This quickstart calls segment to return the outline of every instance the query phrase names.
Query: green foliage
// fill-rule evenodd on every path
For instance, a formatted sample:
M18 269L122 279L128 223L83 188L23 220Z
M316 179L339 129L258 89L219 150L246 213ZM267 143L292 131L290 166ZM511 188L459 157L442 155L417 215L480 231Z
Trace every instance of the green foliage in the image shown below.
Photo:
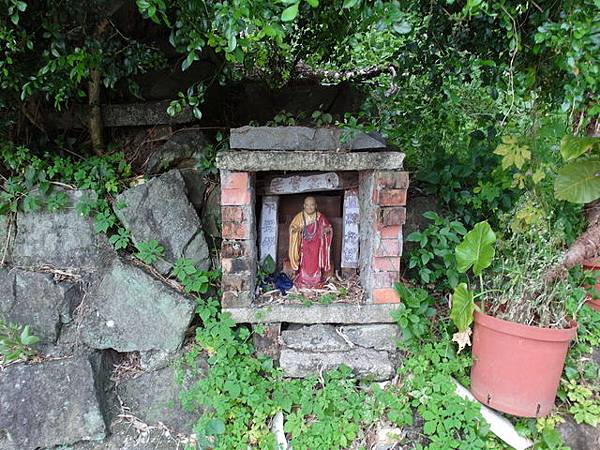
M456 261L454 253L454 246L459 243L466 230L460 221L440 217L437 213L430 211L422 215L432 222L423 230L410 233L405 240L412 242L417 242L420 246L411 252L408 265L409 269L415 269L422 284L432 284L437 290L445 290L449 287L454 288L459 280L459 273L456 269Z
M112 212L108 210L104 210L97 213L94 219L96 233L107 233L109 229L113 227L117 222L117 218Z
M208 144L204 149L203 155L196 168L200 171L204 177L214 176L219 173L216 164L216 156L218 152L228 150L228 140L222 132L217 132L215 136L216 144Z
M175 277L185 288L186 292L196 294L206 294L208 291L211 285L217 281L219 277L219 271L201 271L196 268L192 260L184 258L178 258L171 271L171 275Z
M358 385L349 368L342 366L333 371L304 379L284 379L280 370L274 367L271 358L253 356L252 333L245 327L236 325L227 314L218 311L218 302L210 297L198 305L197 311L204 326L196 328L196 343L184 356L182 369L203 374L195 384L179 394L184 406L189 411L203 411L194 428L198 448L232 449L252 447L270 449L275 447L274 438L267 425L272 417L281 410L285 417L285 431L295 448L319 448L336 449L349 448L364 438L364 430L383 418L400 427L413 423L414 409L423 419L429 449L460 449L468 441L470 448L497 448L494 440L489 436L477 404L462 399L456 395L452 376L465 383L471 361L467 356L457 357L448 342L432 343L427 323L433 312L431 307L433 300L425 290L399 287L405 307L396 315L399 321L407 320L404 343L415 353L408 356L399 372L402 382L381 388L377 384ZM176 264L173 272L183 278L193 271L191 262L182 260ZM195 364L202 353L208 355L208 372ZM179 372L179 379L183 379L183 371Z
M456 355L449 343L444 341L436 343L427 343L405 361L399 373L402 378L403 385L399 394L407 395L410 403L424 420L423 429L429 441L427 448L433 450L494 448L494 442L489 433L489 427L480 414L478 404L461 398L456 394L453 377L463 384L466 384L466 372L472 363L469 357ZM416 448L424 448L418 444Z
M479 276L483 270L491 265L495 252L493 244L496 242L496 236L490 226L487 222L480 222L474 226L472 230L465 235L462 242L457 246L455 251L458 270L463 273L472 267L473 273Z
M11 141L0 146L0 164L7 168L10 174L5 183L0 186L0 214L15 212L20 208L26 212L32 212L44 206L53 211L70 206L67 195L62 189L62 185L74 186L79 189L94 191L96 198L100 199L106 194L117 194L124 185L122 180L130 175L131 169L124 159L124 155L119 152L101 157L96 156L80 160L45 153L39 156L28 148L23 146L15 146ZM88 197L84 200L88 204L77 207L79 211L88 213L97 208L104 214L96 219L97 229L104 232L114 225L114 218L110 218L107 202L93 200Z
M125 249L129 246L131 236L129 231L121 227L119 227L116 234L110 236L109 241L113 246L116 250L120 250Z
M593 137L581 137L566 135L561 139L560 152L564 161L568 161L581 156L591 150L596 145L600 144L600 139Z
M0 86L3 91L0 108L12 110L29 101L42 100L59 109L86 96L86 84L90 81L92 70L98 70L101 75L101 83L105 87L113 90L119 81L134 95L139 95L139 87L134 78L148 71L165 67L166 59L152 46L144 44L131 37L124 36L122 32L115 32L114 23L109 22L99 28L102 18L110 17L109 6L101 2L81 2L70 0L59 3L50 1L28 6L26 2L3 0L2 9L9 12L10 22L5 14L0 25L0 41L4 50L0 68ZM104 33L100 33L99 29L110 31L110 39Z
M22 326L15 323L8 323L0 318L0 365L9 363L20 360L27 360L36 354L32 347L39 342L39 338L30 333L29 325Z
M278 410L286 413L286 430L299 448L346 448L357 435L362 422L370 423L374 418L364 415L366 393L356 389L349 371L343 368L325 375L321 382L316 377L304 380L283 380L281 372L273 367L272 360L265 357L252 357L251 333L244 327L236 329L235 324L226 314L218 313L216 303L209 301L198 310L205 326L196 330L197 349L191 351L196 354L202 349L208 353L210 370L193 388L182 393L181 397L185 408L194 409L200 406L209 407L194 428L200 447L210 446L217 449L245 448L250 444L258 448L274 448L273 436L267 426L268 421ZM191 357L189 363L194 365Z
M473 321L473 314L475 310L475 306L473 293L468 288L467 283L460 283L455 289L452 298L452 305L450 317L458 329L459 332L461 333L468 329Z
M319 303L323 305L328 305L334 302L337 298L335 294L331 293L328 293L320 295L319 299Z
M457 269L461 272L467 272L471 267L474 274L481 276L482 270L490 266L492 262L495 252L493 244L496 242L496 236L490 226L487 222L480 222L474 226L472 230L465 235L463 240L456 248L456 253ZM459 342L461 350L466 334L473 320L473 315L476 307L474 301L475 297L468 287L466 283L461 283L455 288L452 298L450 317L458 329L458 333L453 338ZM483 283L480 281L482 292L483 294ZM485 310L484 304L482 308Z
M171 116L175 116L183 111L184 107L190 107L195 118L199 120L202 118L202 113L199 106L204 102L204 95L206 91L206 87L202 82L189 87L185 94L181 92L178 93L178 100L171 101L169 106L167 109L167 113Z
M266 278L274 274L276 270L276 264L274 260L271 255L267 255L259 264L257 270L257 275L259 284L264 285L266 282Z
M416 181L423 185L426 193L433 195L442 206L465 224L470 226L479 221L489 218L493 220L502 212L508 210L511 206L517 193L513 188L512 176L501 169L499 158L491 152L494 140L489 143L472 139L475 143L466 155L457 155L439 150L421 161L415 176Z
M158 240L151 240L147 242L140 242L135 244L138 251L135 255L138 258L143 262L150 265L154 263L163 256L164 252L164 247L158 244Z
M561 379L561 383L558 393L558 398L565 404L565 408L574 418L577 423L585 423L595 427L600 421L600 385L598 384L599 368L590 356L593 351L600 343L600 314L588 307L584 307L578 310L577 318L578 328L578 338L568 353L565 363L564 375ZM579 305L573 302L570 307L577 310Z
M558 172L555 182L555 194L558 199L580 204L592 202L600 197L600 177L597 175L600 170L600 160L587 160L583 159L570 162L561 168Z
M426 290L418 288L410 288L398 283L394 286L401 300L397 309L391 313L392 316L402 330L402 340L401 345L407 348L414 349L423 339L429 335L431 324L430 319L435 313L435 309L433 308L434 300Z
M519 145L516 138L511 136L502 136L502 143L498 146L494 152L496 154L502 156L502 168L506 169L514 165L517 169L521 169L525 163L527 161L531 159L531 153L527 145Z
M314 122L316 126L322 126L331 125L333 121L333 118L331 114L322 112L323 111L314 111L311 116L311 118Z

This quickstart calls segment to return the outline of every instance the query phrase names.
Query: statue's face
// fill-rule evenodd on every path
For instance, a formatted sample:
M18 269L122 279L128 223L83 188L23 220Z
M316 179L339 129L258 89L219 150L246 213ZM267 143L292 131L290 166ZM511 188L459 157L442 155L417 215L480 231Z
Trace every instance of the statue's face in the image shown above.
M304 201L304 206L303 206L305 214L314 214L316 211L317 206L316 201L313 197L307 197Z

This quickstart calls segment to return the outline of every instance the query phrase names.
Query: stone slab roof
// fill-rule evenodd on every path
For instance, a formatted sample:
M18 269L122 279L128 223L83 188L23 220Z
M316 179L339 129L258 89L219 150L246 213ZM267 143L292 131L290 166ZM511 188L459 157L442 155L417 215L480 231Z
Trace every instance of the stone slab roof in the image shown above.
M295 150L320 151L330 151L349 150L370 151L385 150L386 146L381 137L375 134L371 135L359 133L354 136L347 142L340 142L342 130L338 128L330 127L313 128L297 126L265 127L255 127L246 126L230 130L230 148L245 150L264 150L287 151Z

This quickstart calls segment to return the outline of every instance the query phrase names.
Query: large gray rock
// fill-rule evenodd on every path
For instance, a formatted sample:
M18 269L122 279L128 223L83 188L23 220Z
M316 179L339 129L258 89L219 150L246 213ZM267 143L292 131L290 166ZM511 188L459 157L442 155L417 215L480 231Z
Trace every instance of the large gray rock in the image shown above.
M120 397L126 407L130 408L132 414L149 425L155 425L161 422L176 433L191 434L193 426L200 417L201 411L192 413L183 409L179 396L180 392L188 385L190 380L185 380L183 387L176 382L175 368L170 366L160 370L146 372L134 378L121 383L117 389Z
M230 147L234 149L257 150L331 150L344 149L377 150L386 148L382 138L378 136L371 136L360 132L348 142L342 143L340 139L343 130L336 128L312 128L297 126L267 127L255 127L245 126L230 130Z
M29 325L33 334L40 338L42 344L54 344L58 339L62 325L71 322L73 309L79 304L81 297L81 291L77 285L67 282L55 282L51 274L32 272L16 269L0 269L0 313L5 320L23 325Z
M210 266L210 257L209 252L198 215L188 199L185 182L179 170L173 170L144 184L128 189L117 197L117 203L125 203L125 207L121 209L115 207L115 213L131 233L132 240L136 243L157 240L164 248L164 259L159 259L155 265L161 273L168 273L174 262L181 257L191 259L200 270L207 270Z
M194 168L203 160L204 151L208 144L207 140L203 133L197 130L186 130L184 131L179 131L174 134L150 156L147 163L146 172L149 174L156 174L171 169Z
M191 203L196 211L199 217L202 217L201 214L205 201L205 197L207 188L206 179L199 170L192 168L180 169L180 171L186 186L188 199Z
M396 349L396 342L401 339L401 331L397 325L389 324L373 324L369 325L360 325L344 326L339 331L346 336L350 341L356 345L377 350L385 350L392 351Z
M138 267L116 259L106 270L97 286L89 295L83 308L85 311L81 326L82 340L92 348L101 349L111 348L120 352L163 350L169 352L177 350L183 341L185 333L192 319L195 305L193 301L163 284Z
M318 325L306 326L296 330L286 330L281 333L281 338L285 346L292 349L300 351L317 352L327 352L346 351L351 349L352 345L347 342L335 331L335 327L331 325L317 324Z
M103 442L83 441L70 445L66 447L62 445L43 450L183 450L185 443L178 436L169 435L163 427L151 427L147 429L136 429L134 424L127 421L114 423L111 427L110 434ZM0 450L21 450L17 448L2 448L0 445Z
M347 352L304 352L286 348L282 349L279 363L283 371L285 376L296 378L302 378L319 373L320 369L327 371L333 369L342 364L350 367L357 376L362 379L371 376L373 380L377 381L388 380L394 375L394 368L390 360L387 352L357 347Z
M594 427L584 424L577 424L572 418L568 417L564 423L559 424L557 428L560 433L564 443L573 450L595 450L600 449L600 426Z
M50 361L33 365L20 364L7 367L0 374L0 448L15 448L25 450L71 444L80 441L98 441L104 439L106 432L106 426L103 414L98 401L94 383L94 373L90 362L85 357Z
M85 191L65 191L70 200L70 205L65 209L53 212L43 209L34 213L18 213L17 218L17 233L13 253L13 260L16 266L38 266L47 265L64 268L78 268L84 270L94 270L104 264L105 260L115 255L104 233L95 233L94 220L82 216L76 211L75 206L84 196L92 197L92 193Z

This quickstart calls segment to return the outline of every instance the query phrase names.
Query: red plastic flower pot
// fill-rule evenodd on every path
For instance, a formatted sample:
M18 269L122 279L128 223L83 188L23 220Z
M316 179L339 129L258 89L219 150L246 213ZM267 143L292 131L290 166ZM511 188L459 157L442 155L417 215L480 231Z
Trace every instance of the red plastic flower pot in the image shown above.
M473 339L473 365L471 371L471 392L482 403L494 409L520 417L540 417L549 414L553 407L570 341L577 335L577 324L573 321L569 329L554 329L534 327L507 321L476 312Z
M582 265L584 270L589 271L600 271L600 259L594 259L590 260L584 261ZM590 293L587 297L586 304L595 310L600 312L600 299L594 300ZM598 277L596 281L595 289L600 293L600 277Z

